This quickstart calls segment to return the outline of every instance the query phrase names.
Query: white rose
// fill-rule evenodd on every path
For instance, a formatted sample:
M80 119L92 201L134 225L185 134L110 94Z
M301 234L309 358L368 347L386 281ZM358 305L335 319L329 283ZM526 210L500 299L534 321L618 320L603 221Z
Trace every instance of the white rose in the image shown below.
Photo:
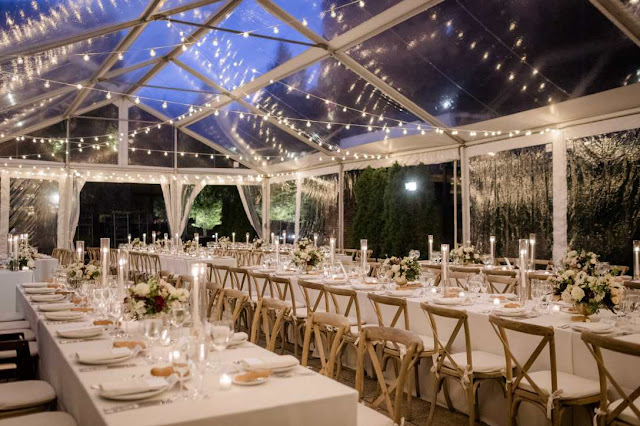
M187 289L183 288L176 290L174 298L175 296L179 302L184 302L188 301L189 297L189 292Z
M133 288L134 292L137 296L144 297L148 296L150 292L150 287L148 284L144 283L139 283Z
M33 268L35 267L35 263L34 260L30 260L32 259L28 260L27 265L29 268Z
M571 295L572 299L576 301L580 301L585 295L584 291L578 286L573 286L572 290L571 291Z

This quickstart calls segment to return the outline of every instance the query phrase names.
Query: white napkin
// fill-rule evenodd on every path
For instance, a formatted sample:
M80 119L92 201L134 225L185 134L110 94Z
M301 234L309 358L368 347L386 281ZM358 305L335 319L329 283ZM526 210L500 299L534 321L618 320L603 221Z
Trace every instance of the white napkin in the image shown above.
M46 286L50 283L44 282L33 282L31 283L23 283L21 284L23 288L37 288L48 287Z
M260 358L246 358L241 361L244 368L249 370L254 369L280 369L297 366L299 363L298 359L293 356L289 355L282 355L284 356L271 357L266 359Z
M415 294L415 290L386 290L386 295L397 297L411 297Z
M437 304L444 305L457 305L466 303L467 299L464 297L447 298L439 297L434 297L433 301Z
M236 332L232 337L229 344L234 345L239 344L248 340L248 336L247 333L243 332Z
M31 297L31 301L40 303L43 302L52 302L59 301L65 299L66 296L61 294L47 294L45 295L36 295Z
M44 304L39 306L38 309L43 312L48 312L63 311L68 310L76 306L72 303L68 302L64 302L62 303L54 303Z
M612 325L606 323L600 322L586 322L582 323L574 323L571 327L573 330L582 332L585 331L589 331L595 333L605 333L610 331L613 329Z
M123 381L114 381L100 384L101 395L107 397L121 396L153 391L161 389L169 386L168 380L163 378L145 378L143 379L139 379Z
M131 350L129 348L123 347L121 348L97 349L84 350L77 352L76 356L79 362L88 363L105 361L114 360L125 358L131 354Z
M103 327L98 326L94 326L88 323L83 323L80 325L76 324L59 328L56 332L59 336L67 338L84 338L97 336L103 332Z
M40 287L38 288L25 288L24 291L27 294L52 294L56 292L58 290L55 288Z
M68 320L79 319L85 316L85 312L65 311L61 311L57 312L50 312L45 314L45 318L49 320Z

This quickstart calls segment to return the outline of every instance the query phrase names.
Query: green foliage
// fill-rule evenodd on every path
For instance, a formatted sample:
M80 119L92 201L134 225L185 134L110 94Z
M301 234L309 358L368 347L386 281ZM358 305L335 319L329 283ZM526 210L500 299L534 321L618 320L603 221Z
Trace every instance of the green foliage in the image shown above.
M270 219L273 221L280 221L293 222L295 219L295 213L296 181L288 181L272 185L271 192L271 202Z
M206 230L210 230L219 225L222 224L222 212L223 206L222 199L216 197L212 186L206 186L194 201L189 217L194 220L192 226Z
M368 247L373 250L374 257L397 256L404 256L413 248L421 251L422 257L426 256L428 235L433 233L439 241L441 217L435 201L434 186L429 168L425 165L402 167L396 163L390 169L365 169L359 176L354 188L356 210L352 230L352 246L359 247L359 240L365 237L368 241ZM409 181L416 181L418 190L412 192L406 191L404 184Z
M206 206L202 208L206 215L210 215L210 220L217 223L211 228L207 228L209 237L217 232L220 237L225 236L231 237L232 232L236 232L236 237L238 241L244 241L246 231L250 233L251 239L255 236L255 232L252 227L246 215L236 186L226 186L210 185L205 187L195 199L193 207L196 208L196 205ZM198 218L194 217L194 213L192 208L190 216L192 227L201 227L195 224ZM193 229L188 229L188 238L192 238Z

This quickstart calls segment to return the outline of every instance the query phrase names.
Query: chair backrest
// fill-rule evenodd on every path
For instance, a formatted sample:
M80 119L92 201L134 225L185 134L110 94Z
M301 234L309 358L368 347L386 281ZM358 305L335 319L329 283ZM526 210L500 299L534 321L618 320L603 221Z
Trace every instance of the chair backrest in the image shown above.
M450 270L447 275L449 279L450 283L452 283L465 291L468 291L467 281L472 274L471 272L467 272L453 271Z
M513 277L513 278L517 277L517 273L515 270L505 269L499 269L495 268L493 269L487 269L483 270L483 274L484 273L486 277L493 276L502 276Z
M363 328L358 347L357 354L356 381L356 389L359 393L359 397L362 398L364 389L365 357L368 353L380 389L382 393L373 404L374 408L381 403L385 403L387 411L395 424L402 425L402 405L404 390L411 370L419 359L419 355L422 351L423 345L421 338L410 331L386 327L371 326ZM394 384L389 386L386 382L380 360L374 346L377 341L389 342L406 347L406 352L401 361L401 365ZM390 396L395 388L395 396L393 404Z
M625 275L629 270L630 269L629 266L621 265L610 265L611 270L616 270L620 271L620 275Z
M511 293L515 293L517 285L517 278L509 276L493 275L487 275L486 280L490 288L490 292L496 294L502 293L503 294Z
M249 278L249 284L257 298L261 298L265 296L272 297L272 298L276 296L276 293L274 292L273 285L271 281L271 277L269 274L256 272L248 269L247 273Z
M283 326L284 317L290 313L290 306L281 300L268 297L262 297L257 303L252 325L251 338L251 343L257 343L259 334L260 322L262 322L262 329L265 335L266 345L266 349L270 351L275 351L277 337Z
M325 286L326 297L329 308L329 310L348 318L353 318L355 313L356 324L358 328L358 332L361 332L362 328L362 322L361 311L356 291L351 289L342 288L335 286ZM352 308L356 312L352 313Z
M161 265L159 256L156 254L149 254L148 256L147 254L149 261L149 268L150 268L149 272L150 276L156 275L161 269Z
M328 297L323 284L299 279L298 284L302 290L308 315L317 311L319 307L323 308L325 312L329 312L329 306Z
M320 373L328 377L333 377L336 364L336 356L342 342L342 338L348 331L350 327L350 323L348 319L342 315L325 312L312 312L307 316L305 332L303 343L302 366L307 366L308 362L311 342L311 334L315 335L315 351L321 362L321 368ZM326 342L330 346L328 354L325 354L324 345L322 335L327 336Z
M212 281L215 282L223 288L231 287L230 276L230 267L225 265L212 265Z
M626 423L636 424L640 424L640 385L636 387L633 391L629 393L623 387L619 385L616 379L607 367L602 352L603 348L605 350L633 356L640 359L640 344L622 340L606 336L585 332L580 336L597 362L600 382L600 412L607 413L603 424L608 425L614 423L623 410L629 409L635 416L635 422L630 422L625 418ZM608 406L608 381L612 385L621 401L611 411Z
M179 275L177 278L176 284L176 288L185 288L191 291L191 287L193 283L193 276L191 275Z
M409 318L406 299L404 298L386 296L373 293L369 293L368 298L372 303L374 307L378 321L380 326L392 327L392 328L397 326L400 319L403 318L403 326L405 330L410 330ZM382 309L383 304L389 307L395 307L395 312L391 320L385 324Z
M420 265L423 271L432 273L434 276L434 284L432 285L436 286L440 284L442 270L441 265L437 264L433 264L421 263Z
M251 297L251 287L248 283L248 277L246 268L238 267L230 267L229 270L231 288L242 291L247 291Z
M628 289L636 290L640 289L640 281L636 280L632 280L634 281L625 281L623 282L624 286Z
M503 345L506 363L505 374L509 391L515 390L523 379L526 379L529 385L533 388L533 392L537 394L542 401L548 400L550 395L539 386L529 375L529 370L533 364L539 357L543 350L548 346L549 350L551 382L551 394L555 393L558 389L557 370L555 348L554 331L553 327L543 326L511 320L492 315L488 318L491 324ZM518 333L540 337L541 339L535 349L529 353L528 357L523 363L522 361L527 355L516 357L510 347L507 334L507 330ZM513 368L514 364L516 368L516 378L513 377Z
M248 298L247 293L235 289L227 288L223 288L218 301L218 319L220 320L224 318L229 319L235 326Z
M98 262L99 260L99 247L90 247L86 249L89 255L89 261Z
M213 313L213 308L218 305L217 301L222 298L221 297L222 288L216 285L215 283L208 281L206 284L206 290L208 299L207 304L206 318L211 318Z
M467 266L456 266L454 265L449 267L450 272L460 272L468 274L478 274L482 271L482 267L480 266L475 267Z
M297 313L296 306L295 294L291 280L289 278L283 277L274 276L270 279L273 285L276 290L278 299L291 303L292 308L291 312L295 317Z
M464 375L466 368L473 372L473 365L471 344L468 320L468 315L466 311L442 307L422 302L420 306L428 315L434 338L434 347L438 354L438 358L435 364L436 371L440 371L448 360L449 367ZM452 357L452 347L461 329L464 333L466 358L466 366L459 365ZM451 319L456 321L455 325L446 343L439 336L436 317Z

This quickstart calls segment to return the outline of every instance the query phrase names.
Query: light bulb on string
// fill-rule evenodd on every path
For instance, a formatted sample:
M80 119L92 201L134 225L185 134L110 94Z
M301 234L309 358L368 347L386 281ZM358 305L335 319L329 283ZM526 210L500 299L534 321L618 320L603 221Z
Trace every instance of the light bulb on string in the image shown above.
M89 61L90 59L89 55L88 54L84 54L83 59L85 61Z
M106 95L106 99L111 99L112 96L109 90Z
M168 106L166 101L165 100L162 104L162 108L165 109L167 109Z
M149 53L151 57L155 57L156 56L156 52L155 49L151 49L149 52Z
M123 54L120 51L118 54L118 60L122 61L124 58Z
M46 82L45 80L44 86L45 88L49 88L50 86L50 84L48 80Z
M136 104L140 104L140 98L137 96L136 95L135 102Z

